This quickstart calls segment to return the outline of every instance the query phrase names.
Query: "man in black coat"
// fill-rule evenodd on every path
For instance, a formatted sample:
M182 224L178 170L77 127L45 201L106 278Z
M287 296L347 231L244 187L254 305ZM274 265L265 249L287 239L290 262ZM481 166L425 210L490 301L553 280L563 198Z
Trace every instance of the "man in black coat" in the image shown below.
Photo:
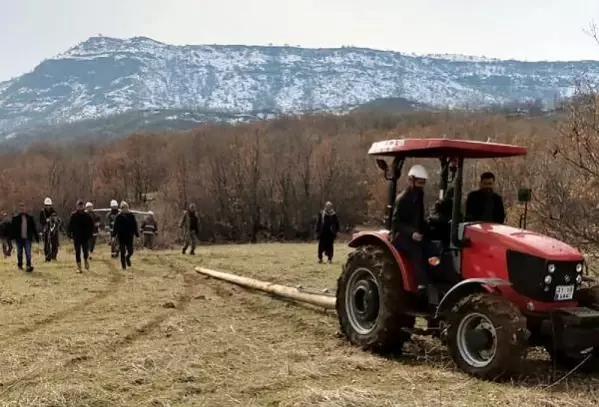
M466 204L466 222L486 222L503 224L506 216L502 197L494 191L495 179L495 175L490 172L486 172L481 175L480 182L480 189L470 192L467 197Z
M122 269L126 270L127 267L131 267L131 259L134 249L133 245L134 237L139 237L139 233L137 221L133 213L130 212L128 204L124 200L121 204L121 211L115 219L114 226L112 233L112 237L118 237L120 256Z
M82 273L81 262L81 255L83 252L83 257L85 269L89 271L89 243L93 234L94 226L94 221L85 210L84 202L81 200L77 201L76 211L72 213L68 223L67 232L68 237L73 240L78 273Z
M39 237L35 219L27 211L24 203L20 203L19 208L19 212L13 216L11 223L11 234L16 243L17 249L17 263L19 269L23 270L23 252L25 252L26 262L26 271L31 273L34 269L32 262L32 258L31 254L32 244L34 240L39 244Z
M323 260L323 253L327 256L328 262L332 263L334 252L334 242L340 229L338 217L331 202L326 202L324 208L321 212L318 217L316 228L316 232L318 240L318 260L321 264Z
M12 253L12 238L13 238L11 230L11 222L12 218L5 212L3 212L2 217L0 221L0 238L2 242L3 253L5 258L10 257Z

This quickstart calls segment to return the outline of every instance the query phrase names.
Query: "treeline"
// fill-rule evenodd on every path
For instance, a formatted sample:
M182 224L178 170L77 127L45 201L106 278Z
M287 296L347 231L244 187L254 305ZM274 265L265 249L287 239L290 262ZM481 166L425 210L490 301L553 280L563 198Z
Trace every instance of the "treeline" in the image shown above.
M510 222L517 222L519 211L515 196L519 186L530 186L534 193L530 227L547 232L581 245L591 245L599 242L595 232L599 219L596 214L599 168L599 136L593 112L597 112L596 96L578 97L562 117L516 117L497 114L464 112L417 112L398 114L353 114L345 116L323 115L281 118L272 121L240 125L206 125L189 132L153 134L142 133L104 143L86 142L61 147L48 143L38 143L17 154L4 155L0 161L0 208L12 212L22 200L34 211L40 211L44 196L51 196L63 217L71 211L77 199L92 200L97 207L107 207L111 199L128 200L133 208L152 209L160 223L163 241L171 244L178 235L177 222L187 204L195 202L200 212L201 239L213 241L242 241L306 239L311 237L314 219L326 200L333 202L345 230L349 231L362 225L380 225L386 198L386 184L367 151L373 141L405 137L447 137L522 144L530 148L529 157L470 162L466 172L467 190L475 187L480 173L485 170L494 171L498 178L498 186L510 209ZM429 186L431 205L433 201L438 162L423 162L430 166L433 179Z

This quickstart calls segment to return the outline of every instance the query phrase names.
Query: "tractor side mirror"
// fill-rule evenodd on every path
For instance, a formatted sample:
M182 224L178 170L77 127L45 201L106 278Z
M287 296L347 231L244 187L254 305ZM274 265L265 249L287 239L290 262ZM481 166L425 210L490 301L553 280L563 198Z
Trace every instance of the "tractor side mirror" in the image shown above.
M376 159L376 163L379 169L380 169L386 174L388 170L388 165L386 161L382 159Z
M527 203L531 201L531 197L532 193L531 194L531 189L527 188L520 188L518 191L518 199L519 203Z

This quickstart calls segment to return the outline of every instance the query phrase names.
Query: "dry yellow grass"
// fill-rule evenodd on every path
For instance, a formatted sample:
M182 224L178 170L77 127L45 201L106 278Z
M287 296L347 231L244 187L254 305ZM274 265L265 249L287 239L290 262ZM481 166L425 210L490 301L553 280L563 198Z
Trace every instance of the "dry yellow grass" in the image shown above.
M281 283L333 288L347 250L339 245L335 264L316 265L314 245L273 244L269 245L218 246L199 248L195 258L175 252L135 253L132 270L123 273L108 255L108 247L97 248L104 253L93 260L90 273L75 274L71 254L62 252L58 263L46 266L37 255L36 271L29 275L16 270L14 257L4 260L0 274L0 383L0 405L5 406L249 406L554 406L590 406L599 404L598 377L574 376L547 390L553 379L549 362L532 357L524 377L517 382L496 384L474 380L455 370L442 347L433 340L417 338L400 360L388 360L354 349L336 336L337 322L335 314L303 308L195 274L192 267L199 265Z

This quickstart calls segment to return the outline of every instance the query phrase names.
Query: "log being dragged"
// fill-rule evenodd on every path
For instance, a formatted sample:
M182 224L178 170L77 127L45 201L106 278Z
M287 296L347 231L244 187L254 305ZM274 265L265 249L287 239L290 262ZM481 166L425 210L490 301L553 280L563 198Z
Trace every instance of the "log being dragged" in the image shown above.
M290 299L329 309L335 309L336 298L329 295L319 295L300 291L296 288L258 280L229 273L209 269L201 267L196 267L195 270L198 273L239 285L244 287L266 292L281 297Z

